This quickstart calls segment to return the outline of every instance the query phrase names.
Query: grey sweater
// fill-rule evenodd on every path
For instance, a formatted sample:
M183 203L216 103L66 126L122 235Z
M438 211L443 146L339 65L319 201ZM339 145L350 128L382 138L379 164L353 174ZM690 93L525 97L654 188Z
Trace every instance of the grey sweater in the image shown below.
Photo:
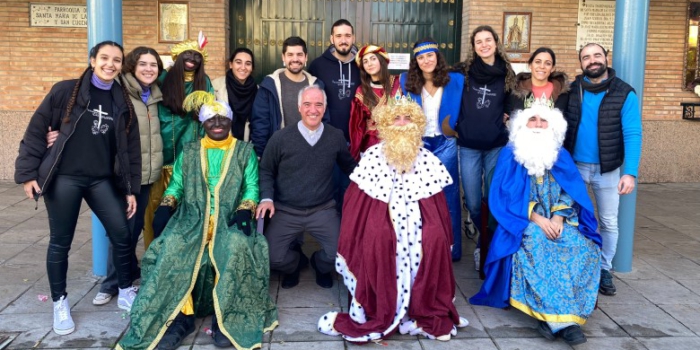
M310 209L330 201L333 197L334 191L334 186L332 177L334 165L337 163L341 170L347 174L351 174L357 163L350 154L342 131L324 123L324 130L319 140L314 146L310 146L297 127L288 127L278 131L271 137L265 149L261 159L259 172L260 192L260 199L270 198L275 202L296 209Z

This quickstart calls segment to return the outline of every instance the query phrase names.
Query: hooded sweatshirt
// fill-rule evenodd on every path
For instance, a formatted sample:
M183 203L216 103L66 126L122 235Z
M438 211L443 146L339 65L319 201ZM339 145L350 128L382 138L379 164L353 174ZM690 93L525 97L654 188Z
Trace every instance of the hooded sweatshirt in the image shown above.
M346 141L349 141L349 133L348 128L350 113L351 103L354 97L356 89L360 82L359 68L355 64L354 59L358 49L354 45L347 60L341 61L332 54L337 50L331 44L328 49L319 57L312 61L308 71L324 83L324 87L327 97L327 107L330 117L330 124L335 127L343 131Z

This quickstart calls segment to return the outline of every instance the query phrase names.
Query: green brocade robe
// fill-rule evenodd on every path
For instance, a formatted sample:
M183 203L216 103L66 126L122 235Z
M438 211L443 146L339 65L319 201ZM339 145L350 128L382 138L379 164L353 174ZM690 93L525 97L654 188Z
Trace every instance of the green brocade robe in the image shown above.
M204 149L199 141L187 144L176 162L172 180L166 192L177 199L177 209L160 237L153 241L142 260L142 284L132 308L130 329L118 344L117 349L154 349L165 332L169 321L174 319L182 309L188 296L192 294L196 316L200 317L215 314L221 330L238 350L260 347L264 333L277 327L277 310L269 295L269 260L267 240L253 228L252 236L245 236L235 225L229 228L228 224L242 200L252 200L257 203L259 197L257 160L252 145L246 142L236 141L231 150ZM206 241L211 215L215 226L210 243ZM218 284L214 283L217 273L219 277Z
M175 160L187 143L201 139L205 135L200 123L192 118L192 112L188 112L184 117L174 113L160 102L158 105L158 116L161 128L161 134L163 142L163 151L164 165L171 165ZM193 92L193 82L184 82L185 97ZM214 90L209 77L205 76L207 91L213 94ZM164 71L159 78L159 82L162 83L168 73Z

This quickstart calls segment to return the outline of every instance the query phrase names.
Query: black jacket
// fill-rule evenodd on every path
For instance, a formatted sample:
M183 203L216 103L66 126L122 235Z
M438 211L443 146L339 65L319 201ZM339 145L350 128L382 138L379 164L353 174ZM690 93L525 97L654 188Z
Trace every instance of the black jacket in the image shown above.
M90 100L90 88L92 72L88 71L84 76L75 100L68 123L62 122L77 79L63 81L55 84L35 112L32 117L19 147L19 154L15 163L15 182L19 184L36 179L43 193L45 193L63 156L62 152L65 144L72 135L76 124L86 111ZM113 101L113 115L117 116L116 125L116 143L117 153L115 157L115 181L119 190L127 195L140 193L141 179L141 161L139 131L137 118L131 118L127 135L126 128L130 118L128 107L120 85L116 83L110 88ZM53 146L47 149L46 137L50 125L53 130L60 130L59 135Z
M509 101L507 104L509 110L504 111L512 117L515 110L524 110L524 102L532 93L531 73L523 72L516 75L516 86L508 97ZM549 79L553 84L552 98L554 101L554 107L559 109L562 113L566 112L568 101L569 84L565 73L556 71L551 73ZM535 98L539 98L539 96L535 96Z

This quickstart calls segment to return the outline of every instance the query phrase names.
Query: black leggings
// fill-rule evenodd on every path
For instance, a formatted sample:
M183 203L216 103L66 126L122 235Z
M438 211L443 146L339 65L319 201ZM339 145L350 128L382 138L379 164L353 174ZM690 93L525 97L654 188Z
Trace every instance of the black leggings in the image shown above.
M83 198L102 223L113 246L113 263L117 270L119 288L126 288L132 285L131 274L131 267L132 243L126 216L126 199L124 195L118 194L112 181L108 178L95 178L83 176L57 175L44 196L48 214L50 231L50 239L47 255L47 272L53 301L57 301L65 294L68 265L68 255L74 235L82 200Z

